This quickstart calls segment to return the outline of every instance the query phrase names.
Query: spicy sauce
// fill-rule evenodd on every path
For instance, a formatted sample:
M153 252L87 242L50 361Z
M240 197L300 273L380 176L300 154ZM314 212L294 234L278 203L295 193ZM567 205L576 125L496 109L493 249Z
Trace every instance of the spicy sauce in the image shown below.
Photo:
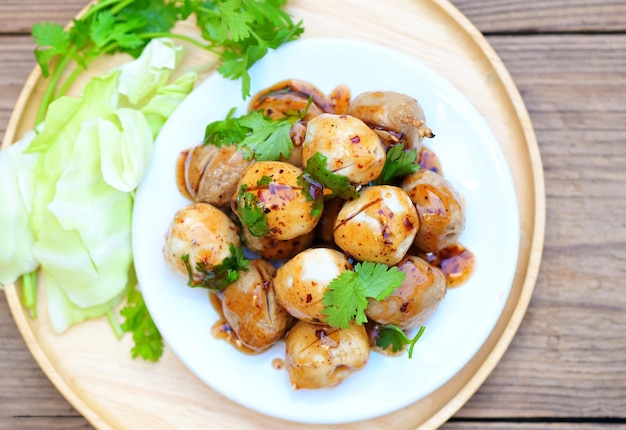
M225 340L242 353L250 354L251 355L257 354L260 352L250 348L243 344L224 317L222 310L221 300L217 294L209 293L210 302L220 316L216 322L213 325L211 329L211 334L217 339Z
M457 287L465 283L471 276L474 270L476 262L474 254L458 242L437 252L428 253L421 256L432 265L441 269L446 278L446 283L448 288L452 288Z

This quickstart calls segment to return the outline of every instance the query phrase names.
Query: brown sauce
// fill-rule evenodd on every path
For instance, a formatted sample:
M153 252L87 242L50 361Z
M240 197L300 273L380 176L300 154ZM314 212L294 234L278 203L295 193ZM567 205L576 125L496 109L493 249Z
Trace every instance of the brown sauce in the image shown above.
M457 243L437 252L424 254L422 257L432 265L441 269L446 278L446 283L448 288L452 288L457 287L465 283L471 276L474 270L476 262L474 254L462 245Z
M243 344L224 317L221 304L221 299L215 293L209 293L210 302L218 313L220 317L218 319L213 325L211 329L211 334L217 339L224 340L229 343L238 350L243 353L253 355L257 354L260 352L250 348Z
M400 351L394 352L392 351L391 347L384 349L378 346L376 343L381 325L373 321L369 321L365 323L365 328L368 335L369 342L370 346L370 351L379 353L385 356L389 356L391 357L400 355L404 353L405 349L404 346Z
M283 369L285 364L283 360L280 358L274 358L272 361L272 367L277 370L279 370Z

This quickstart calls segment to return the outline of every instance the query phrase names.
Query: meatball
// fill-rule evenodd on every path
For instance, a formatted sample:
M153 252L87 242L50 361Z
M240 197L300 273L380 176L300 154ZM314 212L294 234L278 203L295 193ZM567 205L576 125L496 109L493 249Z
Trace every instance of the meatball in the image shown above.
M264 115L273 118L283 118L286 111L296 111L304 109L308 103L309 97L312 99L312 103L307 113L305 119L309 119L323 112L334 113L345 113L351 97L349 87L342 85L335 88L329 96L310 83L305 81L293 79L289 79L277 83L256 94L251 100L249 104L249 110L263 110Z
M417 100L407 95L391 91L374 91L372 92L365 92L355 97L351 102L348 109L348 114L360 119L374 129L383 131L391 136L395 135L398 141L402 141L405 147L420 150L423 137L434 137L432 131L426 126L424 113Z
M346 378L365 367L369 359L370 352L369 339L364 327L353 323L346 329L333 328L326 326L311 324L300 320L290 330L286 338L286 359L285 363L293 389L316 389L335 386L343 382Z
M257 161L246 170L238 183L237 190L231 200L231 206L234 213L238 216L244 227L249 229L251 234L258 237L262 236L280 240L289 240L305 235L314 229L319 220L319 216L313 216L314 202L307 199L298 183L298 177L303 173L301 169L289 163L277 161ZM254 216L254 220L257 224L253 230L249 222L250 213Z
M166 233L163 253L166 260L173 269L186 276L191 276L192 282L201 283L205 275L198 267L210 271L217 265L221 264L223 260L231 255L230 245L239 246L240 242L236 226L226 214L217 208L207 203L195 203L177 211Z
M248 249L260 256L266 259L273 260L283 260L291 258L311 245L315 236L315 231L306 234L292 239L282 240L266 237L257 237L251 234L247 228L243 228L243 240Z
M324 311L325 307L322 302L323 296L330 282L344 271L352 269L352 265L343 253L329 248L310 248L301 252L287 262L277 270L274 281L274 286L279 303L294 317L312 323L323 323L325 318Z
M250 262L248 271L241 271L237 280L227 286L223 293L222 302L222 309L224 317L241 342L246 346L255 351L261 351L270 347L283 337L291 323L292 319L291 315L277 303L273 285L274 266L263 260L255 259Z
M387 185L369 187L363 190L358 198L348 202L341 208L335 222L334 235L335 242L344 252L358 260L383 263L393 265L399 262L405 255L411 246L418 230L419 222L416 210L408 195L401 188Z
M416 247L425 252L435 252L452 245L456 242L464 229L465 219L461 196L453 187L451 183L439 175L429 170L422 169L409 175L403 180L402 187L410 197L416 208L419 216L419 228L414 243Z
M366 184L377 178L381 173L386 160L386 151L378 135L359 119L346 115L322 114L308 122L306 134L302 147L302 161L305 168L309 159L319 152L327 158L326 167L336 174L347 177L352 182L358 184Z
M177 161L177 185L181 194L192 201L209 203L219 207L228 207L231 197L236 190L237 184L243 172L253 162L244 158L244 154L233 146L224 146L220 148L213 145L199 145L181 152Z
M396 267L405 274L405 281L391 295L380 301L370 299L365 312L368 318L382 324L393 324L404 330L409 330L423 325L432 315L446 294L447 290L445 277L441 270L432 266L426 261L416 256L406 256Z

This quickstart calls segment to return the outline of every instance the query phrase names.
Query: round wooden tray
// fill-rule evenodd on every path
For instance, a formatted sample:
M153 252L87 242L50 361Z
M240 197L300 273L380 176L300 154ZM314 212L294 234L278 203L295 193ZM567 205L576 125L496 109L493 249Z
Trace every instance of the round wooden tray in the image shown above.
M495 327L482 347L461 371L429 396L397 412L368 421L341 425L347 429L378 428L437 428L451 417L475 392L498 363L514 336L524 316L533 291L540 264L545 229L545 200L542 165L531 122L520 94L500 59L477 29L453 6L444 0L396 0L385 2L350 0L297 0L289 2L288 11L297 20L303 19L306 30L304 37L330 36L362 39L384 45L413 56L440 73L457 87L474 105L484 117L501 145L513 177L518 198L521 226L520 248L515 278L505 307ZM39 318L33 320L22 307L19 289L8 285L6 295L16 323L38 364L67 400L98 429L175 428L272 428L276 429L315 428L314 426L281 421L249 410L221 396L198 380L168 349L158 365L130 359L131 338L116 340L105 318L77 325L62 335L53 333L45 308L45 294L40 294ZM15 108L5 135L3 146L9 145L33 126L35 111L46 84L36 68L27 81ZM112 58L97 66L92 72L103 71L120 59ZM192 55L191 62L201 59Z

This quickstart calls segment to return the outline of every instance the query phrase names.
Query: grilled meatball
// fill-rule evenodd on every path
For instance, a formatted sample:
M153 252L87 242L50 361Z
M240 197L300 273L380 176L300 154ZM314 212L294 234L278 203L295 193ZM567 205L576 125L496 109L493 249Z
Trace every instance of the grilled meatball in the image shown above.
M290 381L294 389L316 389L336 386L342 382L348 377L365 367L369 359L370 352L369 339L364 327L352 323L347 329L341 329L299 321L290 330L286 338L286 368L289 374Z
M465 219L461 196L454 188L451 183L438 174L429 170L422 169L406 177L402 183L402 187L410 197L416 208L419 216L419 228L414 243L416 247L425 252L435 252L452 245L456 242L464 229Z
M365 311L366 315L371 319L381 324L393 324L404 330L414 329L424 324L432 315L445 295L447 290L445 277L440 269L433 267L426 261L416 256L407 256L396 267L405 274L405 281L391 295L380 301L369 299L369 304Z
M344 204L336 218L334 232L335 243L345 252L356 259L362 261L371 261L392 265L398 262L403 258L413 242L419 226L419 220L414 206L409 197L400 187L386 185L368 187L361 192L359 197Z
M382 132L389 139L403 142L405 147L420 150L423 137L432 137L434 133L425 125L425 115L417 100L407 95L391 91L374 91L361 93L351 101L348 110L348 114L358 118L374 129Z
M177 161L177 183L179 191L186 197L192 201L209 203L219 207L228 207L231 197L236 190L237 184L243 172L253 162L244 158L243 153L234 146L224 146L220 148L213 145L199 145L181 152Z
M327 158L326 167L336 174L347 177L352 182L358 184L366 184L377 178L381 173L386 160L385 149L376 133L371 130L368 126L359 119L346 115L322 114L308 122L305 138L302 147L302 161L305 168L309 159L319 152Z
M224 259L231 255L230 245L239 246L240 242L236 226L225 213L208 203L195 203L177 211L166 233L163 253L166 260L172 268L183 275L188 276L188 267L194 282L201 282L206 275L198 270L198 266L209 271L215 266L222 263ZM185 256L188 256L188 264L185 263Z
M325 318L324 311L325 307L322 302L323 296L330 282L344 271L352 269L352 266L345 255L338 251L326 248L309 248L293 257L277 270L274 282L274 286L279 303L294 317L312 323L323 323Z
M239 278L225 288L222 298L222 309L224 317L241 342L246 346L255 351L261 351L270 347L284 336L287 329L291 325L292 318L290 314L278 304L274 290L273 283L274 267L269 263L260 259L255 259L250 262L248 270L239 272Z

